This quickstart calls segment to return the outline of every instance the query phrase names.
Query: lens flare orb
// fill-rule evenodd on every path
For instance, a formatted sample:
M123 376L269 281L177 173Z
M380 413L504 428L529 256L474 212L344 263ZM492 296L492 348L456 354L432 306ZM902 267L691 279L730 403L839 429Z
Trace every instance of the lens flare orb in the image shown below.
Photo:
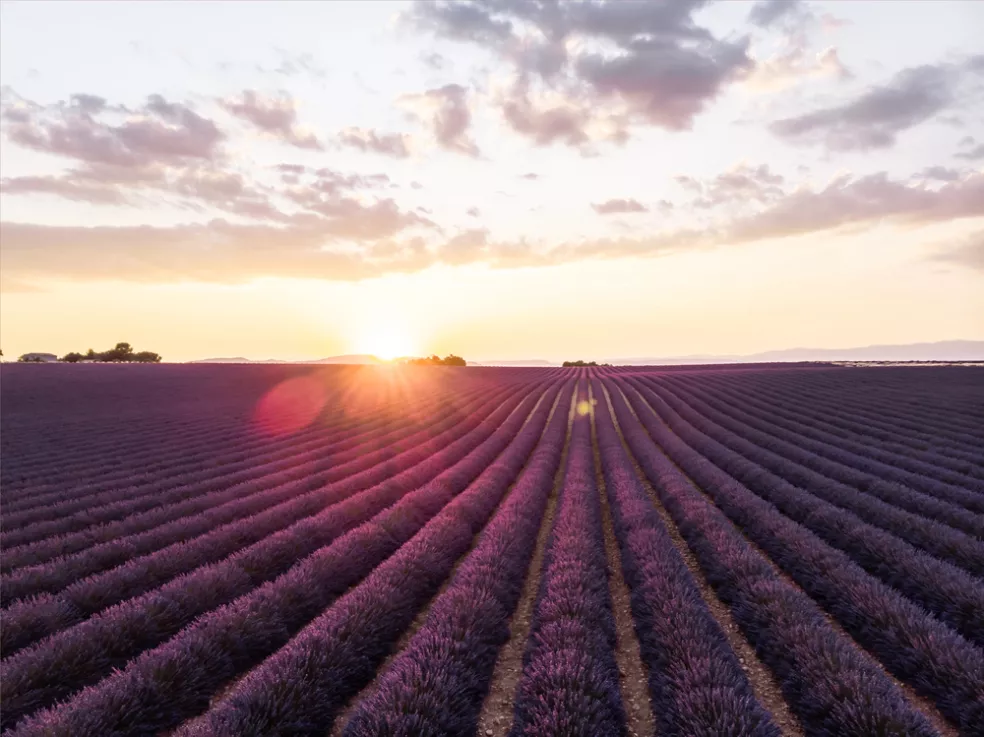
M311 425L321 412L326 402L325 387L312 377L297 377L283 381L267 392L259 402L254 412L254 424L261 434L279 436L292 434Z

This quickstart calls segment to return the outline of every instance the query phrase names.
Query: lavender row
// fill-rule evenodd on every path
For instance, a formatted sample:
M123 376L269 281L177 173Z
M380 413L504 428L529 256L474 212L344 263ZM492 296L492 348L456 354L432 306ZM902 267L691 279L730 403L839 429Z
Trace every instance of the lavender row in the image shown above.
M630 388L628 398L648 434L668 454L671 463L636 433L626 433L631 446L675 520L681 507L699 506L701 515L721 518L680 475L673 462L689 475L737 527L761 548L867 650L875 654L894 675L934 701L941 713L956 724L968 728L984 723L984 696L979 688L984 679L984 655L979 649L887 585L870 575L842 552L832 548L813 533L788 518L695 452L658 420L652 409ZM806 725L832 718L856 719L869 726L864 729L831 730L818 734L872 734L872 725L896 723L911 711L896 701L881 674L868 666L862 653L843 648L808 599L776 578L770 566L752 553L738 530L718 522L716 531L701 529L695 532L678 519L678 525L707 572L712 585L719 588L758 651L783 682L783 690ZM717 545L736 551L722 558L726 565L711 566L703 561ZM617 390L612 394L620 424L624 427L629 421ZM735 575L749 576L745 583L729 583ZM913 726L911 734L926 734L925 729ZM694 501L673 501L688 496ZM667 479L679 478L672 487Z
M166 465L171 477L183 470L195 470L203 463L212 464L224 454L241 454L243 449L266 450L275 445L291 449L291 441L299 442L323 433L322 423L337 424L352 419L353 411L349 406L353 393L351 386L344 385L330 390L321 421L289 438L275 441L244 432L252 427L248 416L236 427L219 432L215 438L187 437L175 434L165 438L166 447L170 448L169 453L162 453L158 445L144 442L137 449L157 466ZM393 417L407 408L408 404L417 404L419 398L435 394L433 385L425 384L415 390L412 385L388 392L377 407L358 407L354 418L364 420L376 414ZM146 473L148 463L141 461L140 467L132 468L139 454L131 452L123 456L114 448L114 462L126 457L128 467L114 474L101 474L77 493L118 486L120 482L129 482L131 476L138 480L157 481L156 476ZM447 392L447 387L441 387L437 395L456 396L468 393L475 393L495 387L484 382L466 382L453 393ZM81 469L91 472L91 457L106 454L88 453L83 458ZM74 470L68 477L68 483L74 486L79 485ZM57 468L65 468L65 461L60 456ZM312 377L318 378L318 373L311 373Z
M45 387L42 401L29 408L18 408L14 397L5 394L5 446L12 435L22 435L33 447L37 434L55 428L62 436L58 447L31 454L26 448L16 456L24 462L33 455L40 471L49 470L52 451L58 452L62 459L83 459L117 448L125 449L128 454L150 443L153 447L185 433L201 447L203 438L190 435L203 425L202 417L226 422L225 433L232 429L229 418L240 424L249 419L258 399L283 380L304 376L319 380L330 399L328 408L332 413L342 406L354 389L366 381L362 371L339 367L325 368L279 367L266 370L260 367L225 367L208 370L201 367L182 372L176 371L177 367L158 367L158 377L128 373L115 376L107 375L119 389L115 396L108 396L83 374L65 376L53 386ZM148 396L160 399L149 418L144 410ZM33 417L43 422L35 431L20 431ZM17 382L18 395L25 394L27 376L21 376ZM45 415L59 407L57 424ZM460 382L464 388L486 382L469 380ZM240 370L250 375L248 381L241 380ZM85 418L72 426L71 416ZM160 377L169 387L160 387Z
M681 439L712 463L767 501L788 517L813 531L831 545L844 551L863 568L899 591L978 644L984 643L984 585L969 573L920 551L897 537L863 521L853 514L823 500L821 494L836 493L818 482L807 483L805 491L794 486L730 449L685 421L661 398L650 390L643 388L643 394L656 411ZM848 493L840 501L863 500L862 496ZM737 437L729 442L753 454Z
M4 627L0 632L0 646L7 655L39 639L77 623L114 604L153 589L176 577L241 550L226 565L237 566L241 559L250 561L251 577L278 574L275 557L271 571L265 571L259 563L267 550L280 550L281 545L302 533L308 534L305 541L292 552L299 556L317 547L319 533L308 533L306 529L317 525L320 516L331 513L331 507L360 492L355 508L390 504L407 489L407 483L420 485L482 443L521 401L520 397L507 400L483 421L487 409L469 420L463 427L452 427L446 433L384 463L370 466L363 473L342 478L337 484L299 494L267 511L219 528L212 532L133 559L103 574L79 580L57 595L36 596L14 605L4 612ZM62 570L51 564L50 578L54 579ZM374 486L371 493L363 490Z
M953 415L944 411L927 412L919 407L905 407L905 403L897 398L887 401L883 398L873 400L863 383L859 382L860 390L847 383L844 378L839 378L837 385L819 390L803 387L802 396L805 401L828 401L839 402L842 409L845 405L850 407L850 413L864 422L872 420L888 423L891 429L900 434L929 439L937 443L943 441L949 445L955 445L970 451L979 451L981 438L973 434L969 434L962 428L954 429ZM940 377L936 389L945 384L946 378ZM879 383L884 382L886 374L882 374L876 379ZM800 385L794 385L800 393Z
M170 476L179 476L202 471L202 465L211 465L218 459L229 457L232 462L239 461L258 451L270 451L289 447L287 440L273 441L252 433L248 417L218 432L215 438L204 438L178 433L168 434L165 440L143 439L133 448L122 447L91 452L76 467L61 460L48 459L47 467L66 471L66 478L54 479L46 473L43 480L28 488L5 491L5 499L11 512L26 516L17 520L19 526L35 521L29 514L43 512L53 503L75 502L80 510L84 505L98 503L101 496L124 487L140 487L154 483L163 484L159 471L165 468ZM335 430L335 425L345 419L339 415L328 415L302 433L312 438ZM56 514L42 515L36 519L56 518ZM294 440L303 442L309 438L296 436Z
M78 531L48 538L5 551L4 569L20 568L14 576L1 580L5 597L11 595L13 582L21 577L40 585L36 569L20 567L40 564L58 556L70 556L81 551L92 564L86 567L77 556L57 562L74 568L76 576L88 575L116 563L112 550L125 549L132 544L138 546L126 553L129 557L150 544L161 546L179 530L182 540L197 530L205 531L219 524L227 523L324 484L371 467L380 460L387 460L450 428L480 403L475 402L436 414L430 427L425 425L426 409L417 416L408 417L404 429L398 427L384 434L357 435L334 446L335 456L327 456L312 463L291 465L278 472L273 469L255 468L235 483L233 477L213 479L207 484L192 485L189 490L181 489L173 496L166 492L161 494L162 506ZM503 396L498 393L484 397L485 402ZM167 530L159 527L171 523Z
M419 528L479 475L509 443L527 418L530 401L525 402L526 410L491 418L486 424L499 426L488 440L462 458L451 450L427 464L440 473L409 475L356 497L286 532L274 535L222 564L204 567L155 592L116 607L3 662L5 690L3 718L11 722L78 691L82 686L98 683L67 703L39 716L33 724L66 725L64 734L121 734L145 720L171 720L149 732L153 733L202 711L217 688L288 641L292 634L416 533ZM83 729L87 719L98 720L107 731ZM535 413L541 424L546 411L541 401ZM123 713L114 707L122 698L127 705ZM126 663L125 670L98 681Z
M888 399L891 406L908 409L915 413L924 413L928 417L945 415L948 424L957 424L979 434L981 430L980 423L984 418L984 404L980 400L980 396L966 393L968 388L979 389L978 377L974 375L975 370L954 372L952 368L942 367L922 368L914 372L903 367L896 367L890 369L876 381L864 382L870 386L857 386L857 393L865 399L870 399L880 394L880 399ZM868 388L875 389L874 395Z
M928 518L937 520L975 536L984 538L984 496L960 487L919 476L911 475L912 480L921 482L918 486L907 484L906 472L817 441L788 433L769 428L769 422L750 415L741 406L741 400L731 400L723 408L720 400L707 400L702 391L668 386L657 380L650 380L651 385L659 386L677 395L694 410L763 447L836 480Z
M345 737L368 737L382 734L406 737L429 734L465 737L476 733L480 711L491 681L499 650L510 639L509 621L522 591L550 491L559 468L572 407L570 388L561 397L546 432L509 496L478 540L476 547L456 572L445 592L435 601L420 629L377 681L371 695L359 703L344 730Z
M170 436L170 455L160 456L156 447L137 472L125 469L115 473L109 473L93 463L92 457L110 458L115 463L122 457L132 460L141 454L120 448L90 456L83 470L73 470L75 477L62 486L45 483L46 490L35 489L30 496L6 504L19 527L43 519L56 519L63 514L112 501L121 487L146 493L164 490L209 477L222 469L259 456L273 459L296 453L298 449L316 448L321 440L345 430L359 429L358 418L347 418L339 414L323 418L306 430L287 438L276 440L249 434L248 421L226 430L223 443L182 436ZM384 414L379 417L361 418L372 427L393 420ZM94 475L95 479L79 484L79 473ZM58 503L62 507L52 512L50 506ZM149 442L141 447L145 451L153 445ZM162 479L161 469L167 472Z
M92 420L76 420L78 438L72 438L71 446L65 447L65 440L52 447L45 446L42 439L35 435L31 449L22 449L5 444L5 452L18 459L11 471L12 477L6 483L11 500L29 500L40 488L50 486L50 479L62 482L69 480L68 473L84 470L94 456L106 455L110 450L123 450L120 473L132 472L131 455L141 460L158 451L159 443L167 444L175 437L186 437L195 441L206 440L228 436L248 418L244 415L204 411L200 416L180 421L169 422L157 418L154 428L147 428L129 438L121 437L132 424L132 418L122 417L93 427ZM51 462L57 458L61 463L53 470ZM65 471L61 469L62 458L66 466ZM38 428L38 433L43 433L44 425Z
M907 443L897 433L873 427L871 423L862 424L832 416L832 410L843 405L808 404L785 398L780 392L772 391L766 397L740 390L741 384L724 383L723 387L716 382L699 381L680 382L691 388L699 387L712 396L727 403L740 400L750 413L754 410L759 417L764 416L778 426L792 429L798 433L837 444L844 449L916 472L934 476L940 480L960 486L968 479L984 480L984 467L973 462L974 456L957 451L940 452L946 449L929 449L925 443L913 442Z
M795 414L774 409L763 409L760 403L744 394L721 393L707 389L699 383L685 383L682 388L678 382L671 382L672 386L698 396L705 402L740 419L766 433L789 437L791 431L797 443L818 453L889 480L893 480L933 495L938 487L956 491L959 496L968 497L967 489L984 493L984 481L967 473L984 473L984 469L975 468L971 463L964 463L965 472L956 471L946 465L947 458L935 454L933 463L917 459L912 449L906 449L904 454L883 450L871 441L859 442L844 438L825 429L823 423L811 418L807 425L802 412Z
M521 677L516 691L514 723L510 732L511 737L522 735L622 735L625 731L625 716L620 696L618 670L614 656L616 637L608 584L608 571L602 532L600 506L594 470L590 418L579 410L573 421L568 459L554 523L549 537Z
M241 452L242 447L260 443L256 449L261 450L277 445L290 449L292 441L300 441L321 430L318 423L286 440L262 439L252 432L251 418L246 417L224 431L214 443L204 443L193 438L181 439L168 438L174 446L168 459L176 465L168 468L170 477L180 468L189 471L199 470L202 464L211 465L219 453L226 454ZM115 487L122 481L131 482L134 478L153 483L160 482L159 478L144 473L148 464L142 460L140 466L132 467L130 460L135 454L131 451L122 454L122 447L113 449L111 455L117 463L124 462L122 470L114 474L117 482L107 483L109 475L103 474L91 479L91 461L93 457L105 457L107 451L98 451L87 454L85 464L71 474L70 483L77 488L80 482L86 482L86 492L90 488L97 491L106 486ZM401 376L399 397L390 390L395 399L386 406L379 405L382 410L380 416L396 417L423 397L429 395L436 386L432 379L418 387L404 382ZM344 406L351 401L352 392L332 393L334 405L330 402L324 416L324 421L336 424L355 414L357 419L367 419L377 407L366 407L357 394L358 406ZM443 384L437 393L452 396L498 389L507 385L526 382L504 381L499 382L470 381L460 382L461 386ZM139 437L144 435L143 425L157 426L153 415L149 423L142 421L136 433L131 426L121 434ZM7 491L11 476L5 467L4 499L10 502L11 496ZM142 447L153 462L157 448L145 443ZM47 460L46 466L58 468L64 463L59 455L55 464L53 456ZM209 397L201 402L204 412L213 400ZM32 504L32 500L28 498L17 503ZM27 494L36 495L37 491L28 490ZM548 378L541 375L536 379Z
M213 407L210 399L200 404L200 409L181 422L169 422L154 412L152 423L141 423L134 432L134 419L126 414L101 420L89 419L75 423L79 427L51 445L39 444L35 453L18 453L23 457L18 465L20 480L9 488L10 498L27 503L40 493L56 491L86 478L85 486L98 485L130 475L140 475L148 464L180 459L181 449L211 447L221 450L232 448L246 436L241 430L249 425L251 413L247 408L222 413L221 406ZM115 466L101 474L92 474L91 462L93 457L109 457L115 455Z
M550 409L544 402L535 420L526 425L503 456L487 468L466 491L452 500L437 516L362 582L310 623L285 646L253 670L199 720L186 724L175 735L325 735L347 700L360 690L369 680L413 618L449 574L457 558L464 553L523 467L541 434Z
M968 402L967 388L977 389L974 371L958 370L948 367L926 367L915 369L895 366L879 370L876 376L864 368L855 368L843 373L827 370L814 372L813 387L822 390L836 390L845 388L871 402L888 402L902 410L910 407L913 411L936 412L942 410L966 421L974 417L984 418L984 405L979 401L981 397L971 395L971 399L977 399L976 404ZM845 387L843 378L848 378L849 384Z
M184 446L184 455L179 462L168 461L162 466L168 473L162 478L158 468L148 469L146 474L125 477L123 485L111 483L104 488L74 490L69 494L45 494L43 499L39 498L36 506L11 515L10 524L18 528L42 520L58 520L75 511L84 516L89 510L124 499L129 500L139 497L156 498L160 492L195 483L207 483L216 489L222 476L247 470L253 465L275 461L287 461L282 465L289 465L291 459L319 451L325 442L335 442L336 438L363 434L400 421L391 410L377 417L342 419L326 426L320 425L279 441L253 438L236 444L228 454L222 455L210 446L202 449L200 458L193 457L184 441L178 442L178 453ZM419 413L423 408L448 402L428 402L424 400L409 408L411 415Z
M715 591L729 607L743 632L776 676L783 693L808 737L838 737L849 734L864 737L889 733L913 735L936 735L922 716L906 702L901 692L868 657L828 624L822 611L802 592L779 577L768 562L751 547L738 529L712 504L687 479L656 445L629 410L618 389L611 384L611 403L622 434ZM890 727L883 733L878 727Z
M973 445L964 445L967 439L954 438L947 435L953 427L944 419L915 416L893 397L879 394L878 389L882 389L891 371L880 369L877 376L871 375L866 368L846 371L838 370L815 371L809 378L797 372L786 372L767 383L752 375L742 376L738 383L757 387L755 392L767 392L771 386L798 402L817 406L834 405L835 417L844 417L863 426L871 422L898 435L927 443L931 446L954 445L971 450ZM935 383L933 388L938 393L944 379Z
M936 510L951 512L943 516L950 526L932 519L927 509L919 504L926 499L910 489L879 481L875 476L853 477L855 489L839 482L853 476L837 464L815 456L789 443L758 432L709 407L694 397L678 396L666 388L660 388L659 395L693 426L750 460L794 484L842 508L852 511L866 521L884 529L940 558L984 577L984 544L973 536L984 537L984 518L962 509L963 516L958 517L952 508ZM922 516L903 509L916 506L923 512Z
M171 464L167 468L195 468L195 463L212 462L218 454L241 453L244 445L264 450L274 444L290 448L290 441L302 441L323 432L321 423L335 424L353 419L366 419L374 415L394 417L421 398L444 395L450 397L501 387L511 382L502 382L498 384L471 381L463 383L450 393L446 385L438 388L428 382L416 388L413 384L399 385L397 390L390 390L371 406L361 406L358 393L350 386L337 388L327 394L325 408L318 423L296 433L291 438L274 441L249 432L230 433L228 429L214 440L207 442L202 438L183 438L175 434L166 439L170 452L164 457L157 448L144 442L139 448L151 459ZM128 474L154 479L144 473L145 463L140 468L116 474L116 481L126 480ZM252 430L252 421L246 416L234 430ZM97 488L109 485L106 476L100 476L89 485ZM85 458L85 467L91 463L92 453ZM311 378L319 378L318 373L311 373Z
M66 556L47 563L22 567L0 578L0 590L6 603L34 594L55 592L79 579L181 540L186 540L214 529L318 490L330 482L345 480L349 488L364 488L388 472L393 463L423 457L422 445L441 435L446 441L456 437L456 431L474 428L483 414L479 413L463 420L453 415L438 418L438 425L399 433L404 436L388 448L372 449L384 443L372 438L365 446L315 464L264 476L184 502L176 503L73 534L51 538L7 552L8 564L24 563L61 553ZM502 396L497 394L483 404L487 407ZM416 451L398 460L397 455Z
M686 386L699 386L725 402L739 396L748 406L771 418L776 416L778 423L822 432L825 436L835 438L847 449L856 449L858 453L874 451L913 470L920 468L933 469L943 480L965 477L984 479L984 468L981 455L953 449L902 436L891 430L880 427L871 422L861 423L842 416L843 404L826 402L804 403L801 397L777 388L765 394L744 391L741 382L723 381L685 381Z
M614 426L600 382L592 381L593 395L598 404L595 413L596 436L616 537L620 547L623 572L631 593L631 606L643 661L648 666L649 688L659 735L689 737L777 737L780 733L768 714L757 701L743 669L719 625L706 606L689 571L638 478Z

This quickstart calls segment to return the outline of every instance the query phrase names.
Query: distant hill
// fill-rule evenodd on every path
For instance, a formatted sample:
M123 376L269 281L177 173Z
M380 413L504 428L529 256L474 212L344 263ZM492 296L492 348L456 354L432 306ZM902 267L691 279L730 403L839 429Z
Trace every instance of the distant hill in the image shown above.
M277 359L266 359L258 360L241 357L223 358L210 358L191 361L189 363L225 364L236 363L259 364L283 364L287 363L308 364L345 364L356 365L379 364L384 362L375 356L367 354L349 354L305 361L288 361Z
M842 349L808 348L782 349L744 355L732 354L728 355L700 354L664 357L640 357L616 359L598 359L599 363L610 363L616 365L675 365L774 362L831 361L984 361L984 341L955 340L901 345L877 345ZM276 363L369 365L386 363L375 356L367 354L349 354L313 360L291 362L277 359L254 360L241 357L201 359L190 363ZM515 360L496 360L468 361L469 366L508 367L558 367L561 363L540 359L519 359Z
M507 360L497 361L493 360L483 361L469 361L468 365L496 367L547 367L558 366L561 364L539 359L522 359L518 360Z
M379 364L385 362L375 356L368 354L349 354L345 355L337 356L304 362L304 363L323 364L350 364L354 365L371 364Z
M623 359L610 361L617 365L635 365L736 363L820 361L984 361L984 341L969 341L957 340L899 345L877 345L842 349L806 348L781 349L745 355L692 355L676 357L652 357Z
M191 361L188 363L203 364L217 364L240 363L287 363L278 359L272 359L254 360L241 357L220 357L218 358L210 358Z

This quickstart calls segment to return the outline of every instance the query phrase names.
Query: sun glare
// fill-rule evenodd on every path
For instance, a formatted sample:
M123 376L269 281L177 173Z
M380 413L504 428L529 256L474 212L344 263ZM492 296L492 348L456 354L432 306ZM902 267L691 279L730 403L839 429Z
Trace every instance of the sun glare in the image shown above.
M414 355L414 344L407 334L393 327L382 329L377 329L363 338L359 343L360 347L358 352L370 354L384 360L391 360L403 356Z

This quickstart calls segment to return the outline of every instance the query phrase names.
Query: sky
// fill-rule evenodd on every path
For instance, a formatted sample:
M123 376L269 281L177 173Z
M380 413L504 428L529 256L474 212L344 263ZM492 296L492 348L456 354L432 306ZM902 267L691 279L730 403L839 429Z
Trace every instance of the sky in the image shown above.
M174 361L220 356L305 360L347 353L462 355L473 360L659 357L984 338L984 2L796 2L488 0L484 2L1 2L0 7L0 346L7 358L29 351L103 350L121 340Z

